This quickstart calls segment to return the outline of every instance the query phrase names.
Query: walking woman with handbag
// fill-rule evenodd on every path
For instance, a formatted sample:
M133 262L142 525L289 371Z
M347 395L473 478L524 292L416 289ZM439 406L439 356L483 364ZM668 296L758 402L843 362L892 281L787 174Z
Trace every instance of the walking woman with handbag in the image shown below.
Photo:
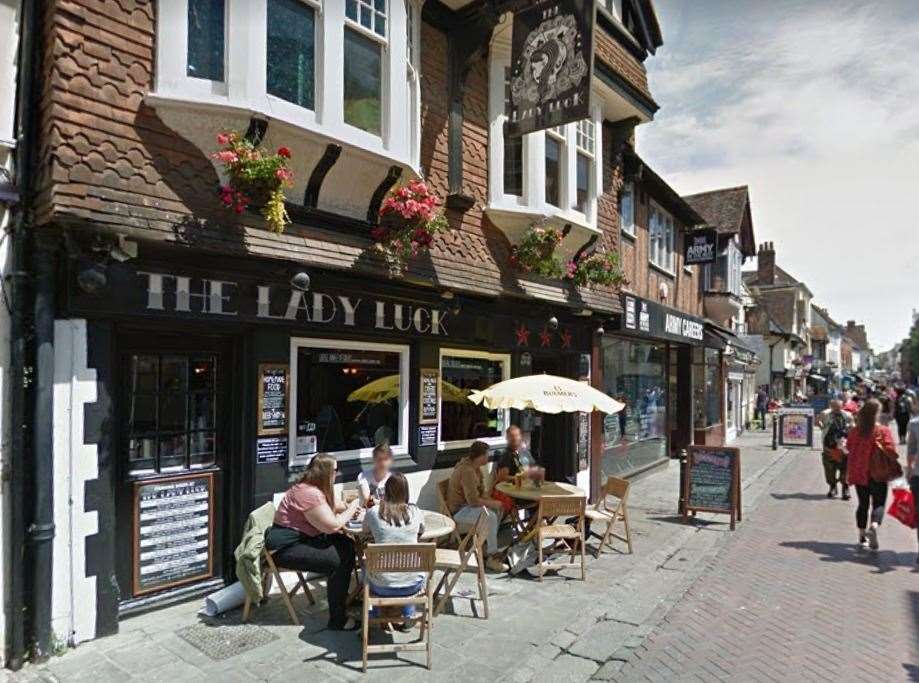
M876 399L869 399L857 413L856 426L850 430L847 440L848 453L847 481L855 486L858 500L856 516L860 548L879 549L877 533L882 520L888 493L888 482L902 475L902 470L897 460L898 454L894 440L889 428L877 423L881 405Z

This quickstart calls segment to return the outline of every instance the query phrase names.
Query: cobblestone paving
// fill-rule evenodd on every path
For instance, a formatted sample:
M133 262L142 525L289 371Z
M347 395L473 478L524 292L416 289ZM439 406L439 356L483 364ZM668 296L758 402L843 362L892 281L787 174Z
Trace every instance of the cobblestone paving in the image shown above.
M616 681L726 680L741 681L919 681L919 571L915 564L916 536L894 519L887 518L880 531L881 551L873 553L855 550L854 501L827 500L817 454L802 452L755 511L741 526L681 600L624 665L614 663Z

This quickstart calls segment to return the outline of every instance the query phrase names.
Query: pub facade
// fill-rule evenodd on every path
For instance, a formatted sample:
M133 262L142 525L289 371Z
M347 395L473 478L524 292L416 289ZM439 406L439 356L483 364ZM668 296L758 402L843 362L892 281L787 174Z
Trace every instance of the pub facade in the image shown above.
M25 545L25 528L54 530L31 538L9 610L41 655L53 640L74 644L116 631L124 616L207 593L233 577L233 551L249 511L282 493L315 452L331 453L339 460L339 485L352 483L377 443L390 444L418 502L436 505L435 486L476 439L501 449L505 427L520 424L552 478L567 479L595 493L604 473L636 473L674 448L644 445L607 468L607 454L631 440L689 444L688 414L676 396L691 395L691 350L699 341L697 277L675 259L668 297L644 255L678 251L682 230L671 225L669 241L644 242L644 204L636 201L636 236L627 244L620 232L626 179L644 182L629 169L634 127L651 120L657 107L649 91L643 62L663 42L651 2L544 2L580 12L558 39L590 36L591 51L570 71L585 76L587 91L582 118L531 132L512 131L525 115L509 105L516 91L532 86L518 63L511 27L526 2L250 0L79 1L50 6L35 19L36 76L29 86L35 119L35 193L23 203L30 215L34 380L27 464L50 476L16 477L28 501L54 501L44 522L37 502L5 546L12 553ZM540 372L569 376L628 397L628 423L620 429L597 415L552 416L488 410L464 400L469 392L511 377ZM259 209L226 205L218 135L228 131L290 160L283 207L290 221L279 234ZM393 190L420 178L441 198L449 228L396 269L375 234L382 203ZM527 273L514 266L513 251L534 224L559 230L562 262L595 252L620 254L631 292ZM696 220L668 194L660 201L689 225ZM50 586L28 582L48 570Z

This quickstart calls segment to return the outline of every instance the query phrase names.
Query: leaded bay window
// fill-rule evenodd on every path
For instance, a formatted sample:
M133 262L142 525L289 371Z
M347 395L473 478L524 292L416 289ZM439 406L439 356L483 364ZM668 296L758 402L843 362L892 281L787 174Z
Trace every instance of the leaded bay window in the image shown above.
M520 135L512 137L507 134L507 127L506 122L503 126L504 161L503 174L504 186L503 190L505 194L520 197L523 193L523 139ZM510 91L510 77L511 71L510 67L504 67L504 96L505 110L509 109L511 96Z
M315 8L301 0L267 0L267 93L310 110L315 110Z
M649 258L652 264L668 272L672 273L674 269L674 249L675 231L673 217L658 205L652 202L650 210L649 227Z
M187 45L186 72L189 77L220 82L224 81L225 51L225 0L188 0L187 13L187 22L189 38Z
M344 35L344 121L349 124L375 135L382 135L382 110L383 52L386 40L386 0L346 0L346 17Z
M590 193L593 170L594 146L595 145L594 134L595 127L593 121L589 119L585 119L576 123L576 144L577 148L576 159L576 197L575 208L582 213L587 214L589 210Z
M449 446L460 447L474 440L484 440L491 443L502 442L504 431L508 423L508 411L487 408L473 403L466 398L471 391L485 389L494 384L510 377L510 356L506 354L495 354L469 350L441 349L441 413L440 440Z
M563 160L563 150L565 143L565 134L563 126L546 130L545 145L545 202L556 207L561 207Z

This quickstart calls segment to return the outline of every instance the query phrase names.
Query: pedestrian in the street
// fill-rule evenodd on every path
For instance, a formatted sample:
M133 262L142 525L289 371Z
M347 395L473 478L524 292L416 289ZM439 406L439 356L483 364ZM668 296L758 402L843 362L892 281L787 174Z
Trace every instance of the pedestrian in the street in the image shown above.
M905 392L904 388L898 388L897 393L897 397L894 410L894 415L897 425L899 440L899 444L905 444L906 442L908 424L912 416L912 400Z
M846 437L849 431L854 425L854 420L851 414L842 409L842 403L838 400L831 400L829 408L818 416L817 422L823 433L823 446L822 459L826 481L829 487L827 497L832 498L836 497L837 486L841 485L842 500L849 500L849 485L846 479L847 460L846 449Z
M916 510L917 519L919 519L919 401L912 401L913 415L908 425L907 456L907 466L906 473L913 496L914 503ZM919 565L919 551L917 551L916 564ZM917 543L919 543L919 529L917 529Z
M843 404L843 409L853 415L857 414L860 408L857 397L854 393L850 393Z
M300 479L285 494L275 514L274 523L266 536L266 545L279 565L292 570L311 571L328 576L327 597L329 608L328 629L343 631L356 630L361 624L346 614L346 601L352 574L356 560L353 541L341 532L350 519L354 518L361 503L356 499L347 506L336 502L333 495L333 485L337 467L336 459L326 455L316 455Z
M757 393L753 419L759 422L761 431L766 429L766 416L769 400L769 395L765 388L762 385Z
M896 462L898 454L890 429L877 423L881 405L876 399L869 399L858 412L856 426L849 431L847 439L848 456L847 471L847 481L856 488L858 503L856 514L859 547L878 550L878 529L882 521L888 492L888 478L877 473L876 467L872 467L872 455L879 450L880 456Z

